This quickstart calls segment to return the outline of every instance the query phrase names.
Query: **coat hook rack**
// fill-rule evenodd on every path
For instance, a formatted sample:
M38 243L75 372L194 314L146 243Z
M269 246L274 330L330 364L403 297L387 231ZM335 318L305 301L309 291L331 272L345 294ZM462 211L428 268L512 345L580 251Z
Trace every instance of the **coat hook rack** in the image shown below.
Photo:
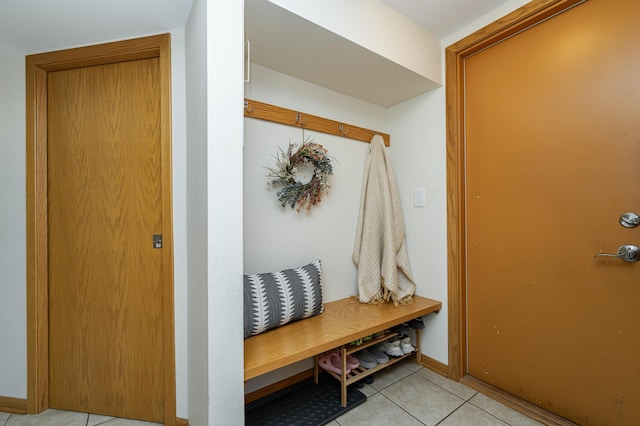
M384 142L386 146L390 146L390 135L388 134L368 129L313 115L249 99L245 99L245 116L291 126L297 127L301 127L305 130L315 131L364 142L370 142L374 135L378 134L383 137Z

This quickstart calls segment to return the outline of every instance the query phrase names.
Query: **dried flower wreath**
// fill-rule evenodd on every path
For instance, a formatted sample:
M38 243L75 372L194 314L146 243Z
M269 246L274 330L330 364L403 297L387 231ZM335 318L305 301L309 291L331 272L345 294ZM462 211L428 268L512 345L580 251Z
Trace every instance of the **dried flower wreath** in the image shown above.
M282 188L277 194L278 199L283 207L287 205L299 212L303 208L310 210L312 206L320 202L323 195L327 193L329 188L329 177L333 172L331 160L323 146L308 139L296 150L297 145L290 143L286 152L280 150L276 157L276 168L266 168L270 171L267 176L272 179L269 183L274 186L281 186ZM300 169L310 166L313 170L313 175L307 183L303 183L306 177Z

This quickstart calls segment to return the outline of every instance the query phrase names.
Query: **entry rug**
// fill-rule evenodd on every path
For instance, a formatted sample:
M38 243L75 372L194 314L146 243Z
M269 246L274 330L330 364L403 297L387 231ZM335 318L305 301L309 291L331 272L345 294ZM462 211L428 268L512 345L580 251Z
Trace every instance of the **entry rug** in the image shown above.
M324 425L355 407L366 401L366 396L352 386L347 387L347 406L343 408L340 404L341 396L339 382L326 374L321 374L318 385L314 384L313 378L306 380L254 402L247 404L245 408L245 426L291 426L305 425L315 426Z

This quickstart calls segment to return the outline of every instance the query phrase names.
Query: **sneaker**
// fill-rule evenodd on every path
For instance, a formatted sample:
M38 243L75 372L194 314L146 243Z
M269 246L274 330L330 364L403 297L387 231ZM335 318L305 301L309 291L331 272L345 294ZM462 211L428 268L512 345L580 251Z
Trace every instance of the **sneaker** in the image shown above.
M408 324L410 328L415 329L424 329L424 327L425 327L423 322L422 317L418 317L418 318L411 320Z
M406 336L401 339L400 340L400 347L403 353L403 354L407 354L411 353L415 351L415 348L412 344L410 336Z
M390 356L395 357L403 356L404 355L400 347L399 340L390 339L382 342L378 344L378 348L383 352Z
M377 366L377 361L372 357L367 349L365 349L355 353L355 357L358 359L360 366L364 367L365 368L373 368Z
M376 346L375 346L365 349L373 359L379 364L384 364L389 362L389 359L387 355Z
M394 327L390 330L398 334L398 336L405 336L409 335L410 328L407 322L402 324Z

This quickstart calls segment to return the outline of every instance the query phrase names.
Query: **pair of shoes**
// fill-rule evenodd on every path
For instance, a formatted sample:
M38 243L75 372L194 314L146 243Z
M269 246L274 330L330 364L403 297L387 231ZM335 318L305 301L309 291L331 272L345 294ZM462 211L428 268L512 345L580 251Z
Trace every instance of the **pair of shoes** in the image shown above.
M422 317L419 317L410 321L409 320L408 326L413 329L424 329L424 327L425 327L423 322Z
M359 346L371 340L372 340L373 336L371 335L361 338L356 340L350 343L350 346Z
M353 385L355 388L359 389L363 388L365 383L370 385L371 384L374 382L374 376L372 375L370 375L366 377L365 378L358 381Z
M402 324L394 327L390 330L398 334L398 336L408 336L409 334L410 328L407 322Z
M379 364L384 364L389 362L389 359L387 355L375 346L373 346L362 350L355 353L355 357L359 360L361 366L368 369L376 367Z
M359 362L353 355L349 354L347 354L346 359L346 365L348 369L354 369L358 367L359 366ZM329 350L326 354L326 355L330 355L334 352L337 356L339 361L341 361L340 353L340 349L335 349L330 351Z
M410 336L406 336L400 339L400 347L404 355L411 353L415 351L415 347L412 344Z
M355 356L358 360L361 366L368 369L376 367L378 363L377 362L371 355L368 350L369 349L364 349L355 353Z
M388 356L375 345L371 347L366 349L371 357L379 364L385 364L389 362L389 360Z
M334 353L322 355L318 361L320 367L327 371L333 372L337 374L342 375L342 366L340 358L338 354L334 352ZM349 374L351 371L351 369L347 369L344 374Z
M319 366L328 371L331 371L337 374L342 374L342 361L339 353L334 351L330 353L322 355L318 360ZM360 364L358 360L351 355L347 355L346 362L346 369L345 374L349 374L351 370L357 368Z
M384 341L377 345L380 350L388 355L388 356L395 357L403 356L404 354L401 348L399 339L395 338L391 338L391 339Z

